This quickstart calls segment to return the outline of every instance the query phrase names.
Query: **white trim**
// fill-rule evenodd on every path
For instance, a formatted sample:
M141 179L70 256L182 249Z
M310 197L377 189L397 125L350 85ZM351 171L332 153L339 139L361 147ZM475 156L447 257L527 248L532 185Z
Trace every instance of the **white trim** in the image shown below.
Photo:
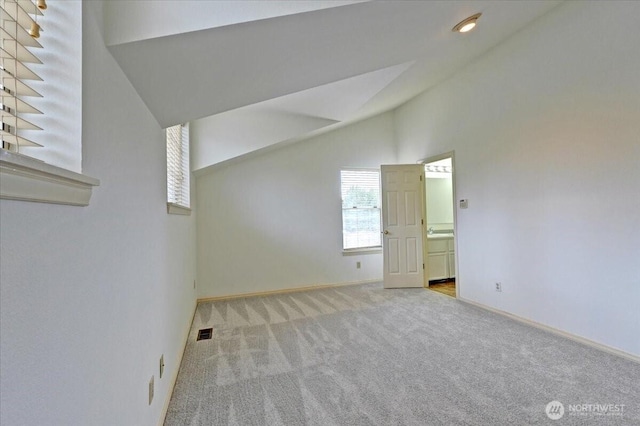
M452 167L454 166L453 161L453 159L455 151L453 150L448 152L433 156L421 159L416 162L418 164L426 164L442 160L449 158L452 158Z
M425 165L429 163L449 158L451 159L452 169L452 187L453 209L453 234L455 251L454 249L454 264L456 298L460 298L460 292L461 282L459 270L459 265L458 222L457 192L456 187L456 177L457 171L455 157L455 150L453 150L448 152L418 160L418 162L416 163ZM429 287L428 281L428 250L427 246L428 240L425 238L425 249L423 252L424 261L426 266L425 273L427 276L425 279L426 283L425 289ZM426 205L426 195L424 204ZM426 176L425 178L425 186L426 184ZM425 214L425 222L426 220L426 212Z
M490 311L517 321L563 337L591 347L626 359L640 364L640 357L613 347L602 344L585 338L556 328L549 326L512 314L508 312L493 308L489 306L469 300L458 297L456 298L460 301L475 306L482 309Z
M45 163L36 159L2 149L0 153L0 198L13 200L35 202L81 206L89 205L93 187L100 184L100 180Z
M167 206L167 214L184 215L191 215L191 209L174 203L169 203L168 201Z
M382 247L380 246L376 246L374 247L365 247L361 248L343 249L342 251L342 255L345 256L359 255L376 254L381 254L382 252Z
M370 280L351 281L325 284L317 284L308 286L300 287L287 288L247 293L241 293L226 295L201 298L196 299L198 303L240 298L253 297L257 297L296 292L309 291L337 287L375 283L381 283L382 279L374 279Z

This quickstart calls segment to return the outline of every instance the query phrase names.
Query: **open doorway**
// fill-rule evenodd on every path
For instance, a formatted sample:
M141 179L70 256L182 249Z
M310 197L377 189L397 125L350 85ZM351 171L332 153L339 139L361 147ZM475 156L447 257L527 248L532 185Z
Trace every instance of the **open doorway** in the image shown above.
M424 258L427 276L425 280L429 289L454 297L459 294L459 283L456 279L456 263L455 248L456 244L455 197L455 174L453 156L453 152L422 160L425 168L425 194L426 222L424 239L425 243Z

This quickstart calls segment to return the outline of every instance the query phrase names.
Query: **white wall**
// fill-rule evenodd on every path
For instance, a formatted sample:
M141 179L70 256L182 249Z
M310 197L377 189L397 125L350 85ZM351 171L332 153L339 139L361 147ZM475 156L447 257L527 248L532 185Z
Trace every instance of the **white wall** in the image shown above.
M396 162L396 153L393 138L393 115L388 113L321 136L280 149L197 177L198 216L197 221L198 282L198 297L205 297L256 292L324 284L382 279L381 253L344 257L342 253L340 171L342 167L378 167L382 164ZM361 261L362 269L356 269L356 261Z
M436 229L453 229L454 220L453 219L453 194L452 177L445 178L426 178L426 185L427 215L427 225Z
M189 328L195 300L195 217L166 215L165 145L162 131L105 48L100 35L102 3L83 2L83 143L84 172L101 180L101 185L94 190L90 206L83 208L1 200L0 205L1 228L0 309L1 425L156 425L169 392L170 379L177 370L184 337ZM148 380L155 374L156 393L152 406L147 405ZM164 352L167 371L162 379L158 378L159 358Z
M460 297L488 305L640 356L640 311L640 228L639 224L640 196L640 36L636 24L640 2L567 2L442 84L400 108L396 115L399 161L408 162L455 150L458 198L469 199L469 209L457 211ZM494 282L502 281L503 293L494 292Z
M272 111L251 107L230 111L190 122L193 145L193 159L192 170L198 170L269 146L308 132L336 123L336 121L317 117L307 116L280 111Z

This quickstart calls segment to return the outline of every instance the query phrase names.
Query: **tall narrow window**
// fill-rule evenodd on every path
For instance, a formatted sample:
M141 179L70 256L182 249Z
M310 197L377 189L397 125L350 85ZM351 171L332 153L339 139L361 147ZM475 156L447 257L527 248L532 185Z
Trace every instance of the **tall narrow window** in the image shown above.
M29 146L43 146L22 136L21 130L41 130L40 127L25 119L25 115L43 114L31 105L23 98L36 97L42 96L30 87L28 81L42 81L40 77L32 71L32 64L43 64L32 49L43 47L36 39L40 37L40 26L38 22L38 17L43 15L42 11L46 8L46 3L42 0L36 2L29 0L0 0L0 19L1 23L0 40L1 47L0 64L1 75L0 86L0 110L2 114L2 127L1 132L2 148L11 151L18 152L20 147Z
M381 237L380 232L381 220L380 197L380 174L378 170L359 169L341 170L342 219L343 231L343 250L366 248L381 247Z
M188 214L190 207L190 177L189 154L189 129L188 124L174 126L166 129L167 157L167 198L168 208L170 213L177 213Z

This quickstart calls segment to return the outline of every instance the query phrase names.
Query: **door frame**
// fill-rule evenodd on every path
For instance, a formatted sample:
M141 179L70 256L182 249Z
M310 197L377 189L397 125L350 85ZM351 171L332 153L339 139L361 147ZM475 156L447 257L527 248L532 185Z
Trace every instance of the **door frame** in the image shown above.
M449 158L451 158L452 168L452 180L453 216L454 238L454 248L455 270L456 298L459 298L461 278L459 272L459 255L457 210L456 186L456 176L457 170L455 162L455 150L453 150L448 152L418 160L417 163L425 165L429 163ZM423 256L425 265L428 265L428 241L426 235L424 239ZM426 222L426 210L427 206L426 193L424 198L425 220ZM428 275L425 278L425 287L426 289L429 285ZM428 273L428 269L425 269L425 274L429 274ZM425 187L427 183L425 174ZM425 223L425 229L429 224Z

